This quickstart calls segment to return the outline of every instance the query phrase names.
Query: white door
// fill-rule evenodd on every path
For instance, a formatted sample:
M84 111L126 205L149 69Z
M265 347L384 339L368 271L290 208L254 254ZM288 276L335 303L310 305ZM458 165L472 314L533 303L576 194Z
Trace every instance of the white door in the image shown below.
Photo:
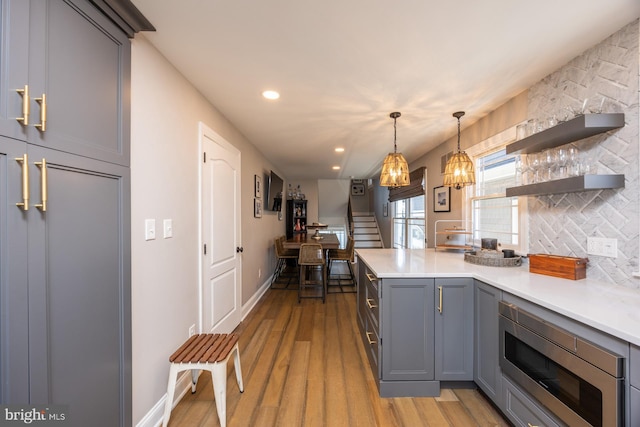
M200 122L200 152L201 214L200 220L201 238L201 253L200 326L202 332L228 333L234 330L241 320L241 283L240 220L240 152L216 133Z

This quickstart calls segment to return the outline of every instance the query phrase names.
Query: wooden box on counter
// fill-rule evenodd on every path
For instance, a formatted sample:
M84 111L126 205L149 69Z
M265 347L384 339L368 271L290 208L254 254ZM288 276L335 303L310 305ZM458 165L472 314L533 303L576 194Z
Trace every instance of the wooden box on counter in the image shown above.
M582 258L543 254L529 254L529 272L574 280L578 280L586 278L586 266L588 262L588 258Z

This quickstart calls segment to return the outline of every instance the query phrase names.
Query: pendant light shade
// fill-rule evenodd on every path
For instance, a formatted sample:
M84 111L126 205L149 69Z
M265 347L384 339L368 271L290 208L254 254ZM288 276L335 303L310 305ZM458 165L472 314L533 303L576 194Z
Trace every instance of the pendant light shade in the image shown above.
M394 152L387 155L383 162L380 178L380 186L393 187L408 186L410 183L408 164L402 153L397 153L396 136L396 119L401 116L401 112L391 112L390 117L394 119Z
M460 118L466 113L462 112L457 112L452 115L458 119L458 130L457 151L446 163L443 184L445 186L453 187L458 190L466 186L475 184L475 175L473 162L465 152L460 150Z

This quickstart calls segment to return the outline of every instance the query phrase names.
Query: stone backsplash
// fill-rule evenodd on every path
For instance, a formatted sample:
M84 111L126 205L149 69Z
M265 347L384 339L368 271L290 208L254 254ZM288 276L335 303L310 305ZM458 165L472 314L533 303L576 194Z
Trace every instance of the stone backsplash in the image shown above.
M589 258L587 277L640 289L640 279L633 277L633 273L639 271L640 229L639 104L640 24L636 20L531 87L529 91L528 108L530 117L541 121L551 117L564 118L568 108L580 107L584 99L589 99L588 109L604 99L603 112L621 112L625 114L625 127L573 143L583 156L588 156L597 167L597 174L625 174L625 189L605 190L531 197L528 201L529 219L529 241L530 253L545 253ZM614 258L587 255L587 240L588 236L614 238L618 241L618 257Z

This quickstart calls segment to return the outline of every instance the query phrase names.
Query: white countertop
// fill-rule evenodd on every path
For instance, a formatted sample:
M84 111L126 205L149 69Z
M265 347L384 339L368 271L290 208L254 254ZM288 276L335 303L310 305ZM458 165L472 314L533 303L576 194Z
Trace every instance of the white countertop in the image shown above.
M517 267L491 267L472 264L464 261L464 255L458 252L436 251L432 249L356 249L357 254L370 268L378 278L423 278L446 277L472 277L507 292L569 317L619 338L640 346L640 290L605 283L588 278L576 281L537 274L529 273L527 264Z

